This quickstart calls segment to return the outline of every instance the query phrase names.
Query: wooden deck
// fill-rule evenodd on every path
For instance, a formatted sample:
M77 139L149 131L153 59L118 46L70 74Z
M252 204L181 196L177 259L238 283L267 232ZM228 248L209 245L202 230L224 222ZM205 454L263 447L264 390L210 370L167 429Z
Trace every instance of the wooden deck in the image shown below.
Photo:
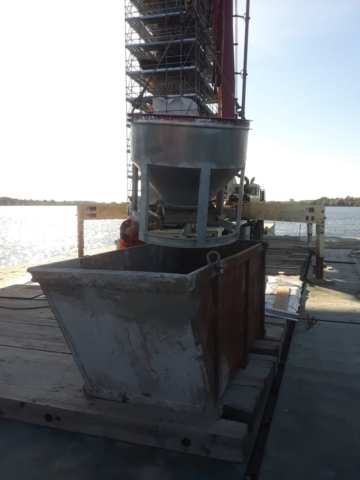
M81 377L46 300L37 298L42 293L39 285L14 285L0 290L0 387L0 413L6 418L133 443L240 463L244 466L243 473L251 454L266 403L277 370L289 323L285 320L267 317L265 338L254 342L247 367L239 370L223 396L224 410L223 417L219 420L162 412L109 401L85 397L82 391L83 382ZM299 277L304 274L308 264L308 251L306 245L290 237L268 237L267 274L272 275L284 274Z
M266 273L269 275L278 275L295 276L302 279L308 267L309 249L306 242L300 241L298 237L282 237L270 236L263 239L269 244L267 251L267 264Z
M299 321L296 322L269 434L258 479L263 480L279 480L360 479L360 469L359 435L360 429L359 402L360 380L360 255L351 253L352 248L360 252L360 242L349 241L330 244L325 250L324 282L317 282L309 273L303 294Z

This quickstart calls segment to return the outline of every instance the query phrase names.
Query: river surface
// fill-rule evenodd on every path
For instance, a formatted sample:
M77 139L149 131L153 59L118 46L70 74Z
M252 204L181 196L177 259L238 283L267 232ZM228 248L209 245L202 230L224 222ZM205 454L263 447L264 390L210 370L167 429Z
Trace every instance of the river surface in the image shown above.
M26 263L32 263L56 257L63 257L77 253L77 208L72 206L2 206L0 210L0 267L9 266ZM120 220L112 220L92 221L84 221L85 235L85 253L104 247L114 246L114 242L119 236Z
M11 266L26 263L33 263L56 257L63 257L77 253L77 230L76 207L50 206L0 206L0 267ZM360 207L327 207L326 212L326 235L341 237L360 237ZM114 241L119 238L119 229L121 221L117 220L85 221L85 253L98 249L114 245ZM306 235L306 224L276 222L276 235Z
M331 237L351 237L360 238L360 207L326 207L326 215L325 228L326 236ZM283 235L306 236L306 224L293 223L287 222L276 222L276 226L275 231L276 235ZM315 224L312 229L315 236Z

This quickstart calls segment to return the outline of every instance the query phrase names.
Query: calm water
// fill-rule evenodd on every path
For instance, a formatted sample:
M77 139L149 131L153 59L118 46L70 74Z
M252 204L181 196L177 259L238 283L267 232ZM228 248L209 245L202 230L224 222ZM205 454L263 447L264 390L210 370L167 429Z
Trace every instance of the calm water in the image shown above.
M13 207L0 207L0 267L26 263L32 263L50 258L77 253L77 234L76 207L51 207L43 206L25 207L15 206ZM350 207L330 207L326 209L327 218L326 225L326 234L329 236L360 237L360 208ZM101 221L85 221L85 253L100 248L114 245L114 241L119 237L120 220L105 220ZM302 235L306 235L306 224L301 225L300 231L300 224L277 222L275 231L279 235L299 235L299 230Z
M326 207L326 218L325 227L327 236L336 237L360 237L360 207ZM276 235L299 235L299 231L302 237L306 235L306 224L282 222L276 222ZM315 236L315 224L312 229Z
M32 263L50 258L77 253L77 226L76 207L50 206L0 206L0 267L26 263ZM85 252L100 248L114 245L114 241L119 237L120 220L105 220L101 221L85 221Z

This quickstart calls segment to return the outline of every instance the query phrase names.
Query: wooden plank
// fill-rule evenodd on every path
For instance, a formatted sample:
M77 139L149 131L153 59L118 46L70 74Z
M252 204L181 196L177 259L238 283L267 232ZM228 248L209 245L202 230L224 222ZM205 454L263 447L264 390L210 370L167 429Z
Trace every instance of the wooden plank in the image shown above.
M303 265L297 265L293 263L287 263L279 261L275 262L268 261L270 262L267 262L267 267L274 269L279 269L296 270L298 271L302 269L303 267Z
M274 356L278 358L278 360L279 360L281 352L281 346L280 342L276 341L257 339L253 344L250 350L251 353L256 353L266 355Z
M283 344L284 344L288 330L290 321L283 319L279 319L274 317L274 321L271 320L272 317L266 317L265 322L265 332L270 326L274 326L276 327L278 326L283 328Z
M0 341L7 337L15 337L19 339L23 338L25 339L49 342L65 343L64 338L59 328L60 327L56 327L44 325L38 325L34 324L30 325L22 323L0 322Z
M275 298L274 307L275 308L279 310L287 310L289 304L290 288L288 287L284 287L280 286L277 290Z
M297 269L278 268L266 267L266 274L276 276L282 274L282 275L291 276L296 276L300 277L300 273L302 273Z
M265 316L265 324L273 325L282 326L285 328L287 327L288 323L288 321L284 319L273 317Z
M297 276L299 279L301 274L301 272L299 270L291 269L277 268L267 267L266 269L266 273L267 275L278 276L280 275L285 276Z
M274 265L270 265L266 267L266 273L269 274L276 276L281 274L284 275L288 276L297 275L301 275L302 268L287 267L283 265L273 266Z
M274 265L278 266L276 265L292 266L295 268L301 268L301 267L305 262L305 260L301 261L294 259L289 258L288 254L286 258L275 256L277 257L273 256L269 255L271 256L267 256L267 264Z
M292 257L291 252L283 252L280 254L276 252L271 252L268 254L267 252L267 259L274 262L281 262L288 263L301 264L305 262L307 257L308 256L300 257Z
M282 349L283 344L285 340L286 334L286 330L283 326L277 325L271 325L267 324L266 327L265 338L263 339L267 340L271 340L278 341L280 344Z
M4 316L9 317L19 317L19 316L28 318L32 318L36 317L37 318L54 319L54 316L50 308L34 309L19 310L11 309L0 309L0 317ZM11 307L17 308L20 305L11 304ZM0 300L1 305L2 300Z
M39 425L132 443L217 459L241 463L243 462L247 438L247 426L241 423L227 420L210 421L201 417L188 417L185 422L184 415L172 415L169 419L168 415L150 412L146 415L140 412L138 407L133 407L138 413L129 415L123 413L117 415L102 408L91 407L86 411L75 408L26 401L22 398L14 399L5 398L1 393L0 400L0 408L4 417ZM132 407L125 404L125 409L129 412Z
M275 255L267 255L267 260L272 263L277 264L281 263L282 264L289 264L299 266L303 265L306 259L306 257L302 259L294 258L289 255L286 257Z
M0 393L5 386L9 387L11 394L20 395L25 391L32 399L41 398L46 399L47 392L59 392L63 390L62 386L66 385L67 396L71 395L78 396L78 392L82 391L83 380L79 372L71 355L18 348L6 346L2 346L0 350L0 361L1 365L0 374ZM62 381L56 374L58 370L65 377ZM53 374L49 375L49 370L53 370Z
M14 311L20 311L28 309L29 310L39 310L50 309L50 308L45 298L38 299L38 298L31 299L26 299L22 297L18 298L19 297L5 297L0 299L1 310L6 310L6 308L10 308Z
M70 352L65 342L62 343L58 342L51 342L28 339L13 337L0 337L0 347L17 347L23 349L36 350L48 352L53 352L61 354L69 354Z
M252 357L249 359L249 363L252 362L252 365L258 369L258 371L262 371L261 375L265 375L265 391L268 387L270 388L275 377L277 372L277 363L271 360L275 357L264 355L250 354L248 355Z
M264 395L261 400L257 413L253 427L251 431L249 431L248 438L247 448L245 453L245 457L244 461L239 467L238 478L244 478L246 473L247 467L250 460L262 420L270 392L271 384L267 390L264 390ZM277 367L277 358L264 355L253 354L249 354L249 357L255 362L261 364L265 363L270 365L271 371L276 375ZM258 360L258 358L266 358L266 361L262 360ZM275 369L276 367L276 371L271 368L272 365Z
M57 321L54 319L43 318L33 317L13 316L13 317L1 314L0 319L0 325L4 322L15 324L20 323L20 324L31 325L48 326L56 328L59 328ZM1 330L1 325L0 328Z
M250 359L246 368L239 369L234 378L230 383L224 394L222 399L223 409L223 417L230 420L239 421L247 424L251 433L256 422L262 399L269 394L274 376L274 366L273 362L254 359Z
M262 392L270 388L272 382L274 377L274 369L273 362L255 359L249 359L248 365L244 368L238 370L238 371L232 380L231 384L242 386L254 387L259 388Z
M262 396L262 392L260 388L244 386L231 383L226 390L222 398L223 408L223 413L222 418L244 423L248 425L249 431L251 431L255 422Z
M290 277L288 276L297 277L299 280L300 278L300 272L291 271L287 273L282 270L270 270L266 269L266 273L267 275L276 276L285 276Z
M277 356L272 355L268 355L260 353L252 353L250 352L248 356L249 359L260 361L264 361L271 362L273 365L273 373L274 377L275 377L277 373L279 360Z
M20 297L24 298L28 298L30 299L43 293L40 286L37 284L30 285L24 284L26 285L13 285L6 287L0 289L0 297L5 297L16 298Z
M290 258L290 254L285 254L286 256L271 254L270 255L266 255L267 262L269 262L275 264L285 264L292 265L300 267L304 262L304 260L294 259Z
M46 352L25 352L18 349L2 347L0 351L0 362L7 367L0 370L0 410L4 417L45 426L114 439L122 441L241 463L244 459L248 430L245 424L222 419L220 420L197 416L170 412L162 409L140 407L128 404L85 397L81 392L82 383L72 357Z

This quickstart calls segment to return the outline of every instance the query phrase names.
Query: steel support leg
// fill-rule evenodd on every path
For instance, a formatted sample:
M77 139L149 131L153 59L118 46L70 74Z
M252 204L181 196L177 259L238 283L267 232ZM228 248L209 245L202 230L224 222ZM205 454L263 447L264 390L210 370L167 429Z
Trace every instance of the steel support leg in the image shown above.
M216 212L218 217L222 218L223 216L223 212L224 194L224 189L223 189L219 191L216 198Z
M236 221L236 232L240 235L241 218L242 210L242 203L243 199L244 187L245 169L242 169L240 175L241 175L240 180L239 193L237 210Z
M313 224L311 223L307 223L307 239L308 245L310 245L312 240L312 236Z
M139 227L139 239L142 241L146 241L146 235L148 231L149 215L149 177L148 172L149 168L148 164L144 163L141 167L141 197L140 204Z
M207 226L208 216L209 200L210 180L211 168L205 168L201 169L200 178L199 193L198 202L197 225L197 247L201 247L205 246L206 242Z
M138 211L138 169L134 163L133 162L132 171L132 199L131 201L133 210Z

